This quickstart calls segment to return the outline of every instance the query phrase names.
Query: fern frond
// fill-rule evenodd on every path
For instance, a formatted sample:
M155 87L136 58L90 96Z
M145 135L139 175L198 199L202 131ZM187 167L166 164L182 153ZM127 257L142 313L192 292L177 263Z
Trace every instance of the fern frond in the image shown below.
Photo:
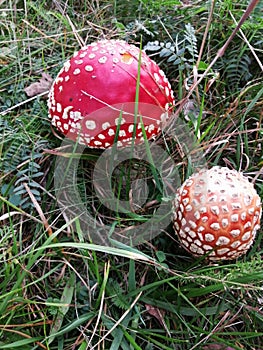
M129 299L126 297L124 293L125 293L121 286L113 279L109 279L108 282L107 287L107 291L108 293L111 297L112 303L113 301L114 305L122 309L128 309L130 305Z
M1 171L5 174L10 174L11 178L8 178L9 182L1 185L0 191L11 203L21 207L23 209L33 207L33 204L29 197L24 185L26 183L35 197L37 201L41 200L40 184L38 182L39 178L43 176L39 163L43 156L41 151L45 148L48 148L48 141L41 139L36 141L32 148L24 130L20 130L19 126L12 126L6 121L0 118L0 126L3 126L3 139L1 147L3 156L2 155L3 160L1 163Z
M190 24L186 24L185 29L180 32L176 34L174 41L161 42L157 41L149 42L144 46L144 50L152 52L158 54L162 58L166 58L167 63L171 63L172 65L177 66L181 69L185 68L185 64L193 64L197 60L198 56L198 51L197 40L194 27Z
M248 82L252 75L250 72L250 67L251 61L250 57L246 54L240 55L240 54L236 52L232 52L231 54L227 55L224 61L225 68L224 71L230 89L238 89L242 88L243 85Z

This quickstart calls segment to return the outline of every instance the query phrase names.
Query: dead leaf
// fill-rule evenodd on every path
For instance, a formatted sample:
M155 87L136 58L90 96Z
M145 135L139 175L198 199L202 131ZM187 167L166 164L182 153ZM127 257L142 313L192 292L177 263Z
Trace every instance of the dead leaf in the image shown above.
M50 89L53 82L53 78L48 74L46 73L42 73L42 77L40 78L38 82L35 82L31 84L27 87L24 90L27 95L27 96L32 97L45 92L46 91L47 91L47 95Z
M203 350L235 350L234 348L221 344L210 344L204 347L203 346Z
M159 323L163 326L164 324L164 319L165 311L151 305L147 304L145 304L146 310L150 315L157 319Z
M0 58L0 65L6 65L15 60L16 58L17 57L12 54L12 49L9 47L3 46L5 47L1 47ZM0 0L0 4L1 6L1 2Z

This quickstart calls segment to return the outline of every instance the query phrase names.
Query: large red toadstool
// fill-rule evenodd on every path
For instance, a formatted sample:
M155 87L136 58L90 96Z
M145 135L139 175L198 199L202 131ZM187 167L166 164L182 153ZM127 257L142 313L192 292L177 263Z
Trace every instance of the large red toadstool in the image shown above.
M224 167L215 166L208 170L204 169L194 174L186 180L178 190L175 200L173 202L173 214L174 228L183 247L193 255L198 257L206 255L208 260L228 260L235 259L247 252L254 240L256 232L259 228L262 211L260 198L253 186L241 173Z
M69 138L89 147L102 149L111 147L118 131L118 146L130 145L134 135L136 143L143 141L143 134L140 119L136 121L134 116L136 96L136 85L139 78L140 83L139 90L138 113L142 118L147 137L150 138L160 132L162 122L166 120L170 110L174 104L173 91L163 71L145 53L135 46L120 40L102 40L91 44L81 49L70 59L66 62L56 78L50 90L48 103L49 115L54 126ZM138 78L138 71L140 71L140 77Z

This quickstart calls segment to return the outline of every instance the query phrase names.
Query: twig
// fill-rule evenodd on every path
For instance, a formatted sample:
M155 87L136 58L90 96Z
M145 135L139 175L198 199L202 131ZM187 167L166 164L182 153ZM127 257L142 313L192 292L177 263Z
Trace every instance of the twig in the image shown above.
M212 20L215 4L215 0L212 0L211 5L211 7L205 30L199 52L198 58L196 64L197 70L200 63L204 48L206 40L209 30Z
M40 217L45 228L48 233L49 236L53 235L52 234L52 230L39 204L35 198L29 187L26 183L23 183L23 184L31 199Z
M77 31L75 26L68 15L66 15L66 17L72 29L74 35L80 47L83 47L85 44L82 38L78 33L78 31Z
M88 348L90 347L93 337L94 337L99 324L100 319L103 311L103 307L105 298L105 286L104 284L104 288L101 295L101 299L100 306L98 314L96 323L92 334L89 340L87 347ZM109 260L106 265L105 263L104 270L104 281L108 279L109 269L110 267Z
M55 43L61 46L63 45L58 41L57 40L52 38L51 36L47 36L46 34L30 23L25 19L23 19L23 22L29 26L34 30L40 34L45 38L50 40Z
M0 112L0 116L8 114L9 112L27 103L32 101L33 100L37 99L37 98L45 95L49 93L49 90L48 90L46 91L45 91L37 95L32 97L17 104L9 108L2 112Z

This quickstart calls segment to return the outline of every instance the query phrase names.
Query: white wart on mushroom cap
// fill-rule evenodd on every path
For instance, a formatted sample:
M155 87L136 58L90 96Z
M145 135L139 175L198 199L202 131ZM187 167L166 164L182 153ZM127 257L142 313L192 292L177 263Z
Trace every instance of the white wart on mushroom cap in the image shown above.
M216 166L208 170L203 170L194 174L184 182L177 192L176 198L173 203L173 213L174 228L183 247L189 252L195 256L203 256L208 254L207 260L228 260L235 259L247 252L254 240L256 233L260 226L260 220L262 213L262 208L260 199L252 183L239 172L223 167Z
M138 67L140 63L140 80L138 114L141 115L148 139L160 132L162 121L167 119L170 110L174 103L173 93L171 86L164 73L155 62L150 59L145 53L141 51L141 59L139 63L140 49L121 40L102 40L91 44L81 49L69 60L65 63L54 82L50 91L48 104L50 117L53 125L68 137L90 147L105 149L113 144L118 129L118 146L131 144L134 133L138 142L143 141L143 135L139 119L135 124L134 111L136 96L136 87L138 76Z

